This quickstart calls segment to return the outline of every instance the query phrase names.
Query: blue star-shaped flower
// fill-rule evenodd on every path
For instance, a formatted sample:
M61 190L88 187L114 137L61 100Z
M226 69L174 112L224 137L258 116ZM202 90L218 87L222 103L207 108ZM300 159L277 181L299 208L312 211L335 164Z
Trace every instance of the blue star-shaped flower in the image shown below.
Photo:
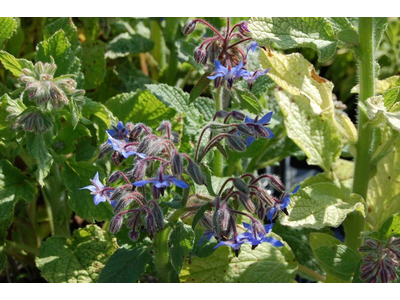
M205 239L207 243L214 235L215 237L215 233L212 231L206 231L202 237L201 238L199 242L199 246L202 245L202 244Z
M242 76L246 81L249 87L249 89L252 89L253 86L255 81L259 76L267 74L270 69L269 68L265 70L257 70L253 72L249 72L242 75Z
M247 46L247 50L246 55L246 57L248 53L251 49L252 52L256 51L256 50L258 47L258 43L255 41L251 43Z
M282 196L280 201L276 203L275 204L273 207L269 208L266 215L267 219L267 220L271 221L275 218L279 211L283 211L285 214L289 214L288 213L286 209L288 206L290 202L290 196L298 191L300 187L300 185L297 185L292 192L285 192Z
M109 197L112 192L111 190L105 191L103 191L104 187L104 186L99 179L99 175L98 172L97 172L94 178L89 181L93 184L79 189L80 190L86 189L91 191L91 194L94 195L94 204L97 205L101 202L106 202L108 197Z
M251 119L250 117L246 116L245 119L245 124L257 124L261 125L269 123L272 117L273 113L272 111L265 115L260 119L257 120L257 122L255 122L255 119ZM246 136L246 140L247 146L248 147L252 144L255 139L255 138L250 136ZM273 138L274 136L274 135L270 129L264 126L264 128L268 133L267 139L268 138ZM240 132L237 133L241 134Z
M111 146L112 144L113 149L119 153L125 158L127 158L132 155L136 155L140 157L141 158L145 158L146 156L145 154L136 152L136 147L132 146L127 146L127 142L123 139L119 140L114 138L107 132L108 136L108 142Z
M107 129L106 132L113 138L121 140L125 137L124 136L126 129L122 121L119 121L117 125L118 126L111 126L114 128L110 129Z
M219 77L223 77L227 82L229 88L231 88L234 80L235 80L243 76L243 75L248 73L248 71L243 69L243 62L241 61L237 66L232 68L230 67L224 67L219 61L215 60L214 59L215 67L215 71L214 75L209 76L206 78L213 80L214 80Z
M156 178L152 178L145 180L143 180L132 183L134 186L141 187L147 184L148 183L152 183L153 185L152 189L153 195L156 199L159 198L159 194L163 195L166 188L172 184L173 184L181 188L189 188L188 184L185 181L177 179L176 176L159 174Z
M280 247L285 245L280 241L272 237L270 237L264 236L267 234L271 232L274 224L273 223L269 224L263 226L266 233L260 232L257 233L259 234L255 234L251 225L244 222L243 221L243 226L248 230L240 235L236 238L240 241L244 241L242 242L250 244L254 247L253 248L265 242L269 243L275 247Z

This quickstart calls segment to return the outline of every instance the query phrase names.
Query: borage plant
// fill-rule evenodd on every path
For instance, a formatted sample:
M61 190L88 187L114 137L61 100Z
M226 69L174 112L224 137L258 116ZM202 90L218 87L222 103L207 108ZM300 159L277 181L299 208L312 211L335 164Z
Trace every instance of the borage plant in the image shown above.
M396 76L379 79L375 52L385 53L391 36L386 34L387 18L263 18L192 19L174 18L126 19L112 18L80 19L58 18L31 24L12 18L0 18L9 30L1 31L0 46L11 37L0 52L0 59L6 71L1 73L1 136L0 267L8 281L19 281L17 274L22 268L34 281L38 273L49 282L362 282L398 282L400 254L398 140L399 135L398 112L400 79ZM11 46L20 38L12 33L16 31L43 32L44 41L35 48L24 41L19 52ZM358 67L359 84L335 72L344 60L348 69L340 73L353 74L352 68ZM352 112L351 93L359 94L357 118ZM22 53L35 62L13 57ZM301 47L301 54L287 50ZM334 79L336 86L322 76Z

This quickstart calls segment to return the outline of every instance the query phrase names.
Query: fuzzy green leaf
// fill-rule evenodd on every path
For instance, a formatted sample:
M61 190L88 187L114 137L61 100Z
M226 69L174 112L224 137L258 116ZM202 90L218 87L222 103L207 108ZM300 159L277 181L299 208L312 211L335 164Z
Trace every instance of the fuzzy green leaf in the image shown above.
M110 257L118 247L114 237L95 225L88 225L87 227L76 230L70 240L63 237L52 237L48 239L42 244L39 255L36 259L36 265L41 270L41 274L49 283L72 283L83 282L88 283L97 281L103 268Z
M37 49L36 61L47 62L51 62L51 58L53 58L54 62L57 66L55 77L67 74L77 74L80 69L80 62L78 58L73 53L71 45L64 31L60 29L48 39L38 44Z
M144 246L140 246L133 249L128 249L122 248L117 250L111 257L108 261L102 272L98 281L101 283L133 283L137 282L144 273L147 265L150 261L152 257L149 247Z
M36 176L39 183L42 187L44 184L44 180L47 176L53 163L53 159L48 151L44 136L43 134L37 135L33 133L26 133L26 141L27 149L29 153L32 157L36 159L37 167Z
M250 92L246 90L235 88L234 90L236 97L239 102L242 109L246 109L250 112L254 114L258 114L262 111L262 107L260 103L256 97Z
M229 247L224 246L220 247L211 255L205 258L192 257L190 260L186 260L180 275L180 281L190 283L194 282L201 283L207 282L226 283L233 283L242 282L246 283L293 282L297 269L297 263L289 246L285 242L283 247L274 247L267 243L263 243L252 251L250 245L244 244L241 248L240 254L237 258ZM272 233L271 236L280 240L280 237Z
M88 45L84 45L82 49L82 57L81 55L82 62L82 66L83 72L85 76L85 80L84 89L88 90L93 89L100 85L103 81L106 74L105 46L101 41L96 41L98 42Z
M386 240L392 236L399 237L400 237L400 214L395 214L390 217L383 223L378 232L379 232L379 239L382 240Z
M173 109L169 108L148 91L139 91L128 93L120 94L108 100L105 104L109 110L113 112L118 119L124 122L134 121L135 123L142 122L153 128L158 127L163 120L173 119L175 112Z
M361 258L354 251L332 236L322 233L311 233L310 238L310 244L313 251L314 255L321 266L327 273L344 280L349 280L351 279L358 264Z
M10 218L13 214L15 204L18 199L22 198L27 201L31 201L33 197L34 193L34 189L28 181L28 178L17 168L12 166L10 162L6 160L0 160L0 221L2 222Z
M4 68L10 71L14 76L18 77L22 74L22 69L27 68L33 70L33 63L25 59L17 59L12 55L4 51L0 51L0 60L4 66Z
M170 243L171 245L169 249L169 253L172 265L177 273L179 274L182 268L183 264L184 258L188 256L193 246L194 238L194 233L191 226L181 223L183 222L178 222L174 228L170 236Z
M0 48L2 47L3 43L13 35L17 28L17 22L14 18L6 17L0 17Z
M77 28L70 17L62 17L47 25L45 27L43 31L44 40L47 40L51 38L51 36L61 29L64 31L65 35L70 43L74 51L80 44L78 36L78 30Z
M287 49L298 47L306 47L311 48L318 52L319 61L325 62L335 54L337 43L335 39L331 23L326 18L320 17L277 17L273 18L269 17L256 17L250 19L249 28L253 38L262 45L269 45L271 42L275 42L280 48Z
M281 216L281 224L286 226L297 227L304 227L318 229L328 226L337 227L343 222L347 215L355 210L360 210L364 215L364 209L363 200L360 196L353 194L347 197L339 187L332 183L326 182L319 182L307 186L303 188L297 193L291 196L291 201L288 208L289 216Z
M116 37L108 43L108 50L106 53L106 57L111 59L115 59L115 58L127 56L129 54L137 54L151 51L154 46L154 42L138 34L132 35L128 33L122 33Z

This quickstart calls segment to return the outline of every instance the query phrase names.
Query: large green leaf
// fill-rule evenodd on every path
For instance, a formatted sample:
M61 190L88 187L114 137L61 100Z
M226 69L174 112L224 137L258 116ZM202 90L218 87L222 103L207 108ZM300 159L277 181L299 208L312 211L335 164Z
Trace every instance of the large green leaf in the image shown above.
M318 52L320 62L325 62L335 54L337 43L335 39L331 23L326 18L320 17L262 17L250 18L249 26L252 36L256 41L262 45L268 45L272 42L275 42L280 48L287 49L298 47L308 47L313 49Z
M36 176L39 183L42 187L44 184L44 180L47 176L53 163L53 159L48 150L47 147L44 136L43 134L37 135L33 133L26 133L26 141L27 149L29 153L36 161L37 165Z
M182 268L183 264L184 258L188 256L193 246L194 238L194 232L191 226L181 223L183 222L178 222L171 233L170 238L170 244L169 253L171 262L176 272L179 274Z
M252 251L250 245L244 244L241 248L240 254L237 258L229 247L220 247L211 255L205 258L192 257L190 260L186 260L180 275L181 282L200 282L235 283L239 282L256 283L281 282L293 282L297 269L297 263L289 246L285 242L283 247L274 247L267 243L263 243ZM272 233L273 237L280 239L280 237Z
M90 163L82 162L75 163L66 161L63 166L62 176L69 191L68 195L69 197L69 205L81 218L92 221L96 220L101 221L112 219L112 208L110 204L106 202L99 203L97 206L94 204L93 197L88 190L78 190L81 188L90 185L90 181L98 171L101 179L103 173L102 169Z
M152 50L154 46L154 42L138 34L132 35L128 33L122 33L116 37L108 43L108 50L106 53L106 57L111 59L115 59L115 58L127 56L129 54L137 54L145 52L148 52Z
M37 49L36 61L47 62L51 62L51 58L53 58L57 68L55 75L57 77L66 74L77 74L80 69L80 62L78 58L73 53L71 45L64 31L61 29L55 33L48 39L38 44Z
M327 273L343 280L351 280L357 266L361 258L360 256L351 249L335 238L329 235L322 233L311 233L310 238L310 244L315 257L321 266Z
M30 202L33 198L34 193L34 189L28 181L28 179L22 172L22 171L12 165L9 161L5 160L0 160L0 222L6 221L12 216L14 209L15 204L18 199L22 198Z
M399 237L400 235L400 214L395 214L388 218L382 225L379 229L379 239L382 240L386 240L392 236Z
M87 227L76 230L70 240L63 237L52 237L46 240L41 246L39 255L36 259L36 265L41 271L41 275L49 282L56 283L97 282L101 272L110 257L118 247L115 239L111 235L95 225L88 225Z
M355 210L360 210L364 215L364 209L363 200L360 196L353 194L347 197L339 187L332 183L326 182L319 182L307 186L299 190L299 192L291 196L291 201L288 208L289 216L283 215L281 217L281 224L293 227L304 227L318 229L327 226L337 227L343 222L347 215Z
M210 120L205 120L203 115L199 111L194 103L190 103L190 95L187 93L176 87L169 86L165 84L152 84L146 86L154 95L168 107L172 108L184 116L185 120L184 124L186 129L188 133L193 135L197 135L199 131L205 123L207 121L212 121ZM212 102L202 102L211 110Z
M152 257L149 246L140 246L133 249L128 249L122 248L117 250L111 257L108 261L102 272L98 281L101 283L133 283L137 282L144 273L148 264Z
M0 48L2 47L3 43L13 35L17 28L17 22L14 18L6 17L0 17Z
M246 90L237 88L234 89L234 94L238 100L242 109L246 109L250 112L254 114L258 114L262 112L262 107L260 103L256 97L250 92Z
M4 51L0 51L0 60L4 66L4 68L8 70L15 76L20 76L23 68L33 69L33 63L25 59L17 59L12 55Z
M75 50L80 44L78 36L78 30L77 28L70 17L62 17L49 24L44 27L43 32L44 40L47 40L51 38L51 36L61 29L64 31L65 35L68 39L68 40L71 44L73 50Z
M307 156L309 164L318 165L325 170L329 172L331 166L340 155L342 142L337 127L338 125L334 117L334 107L332 99L332 94L333 84L330 82L320 77L315 73L314 68L307 60L298 53L286 55L275 52L262 51L260 54L260 61L263 68L270 68L269 76L285 91L276 91L276 98L284 116L284 120L288 136L302 149Z
M367 220L373 230L378 230L385 220L394 214L400 212L400 141L396 140L393 151L391 151L379 161L376 167L376 174L370 179L367 199L368 205L368 211ZM391 139L393 134L387 126L382 128L381 132L382 134L381 143L384 144Z
M84 89L88 90L93 89L100 85L103 81L106 74L105 46L104 42L98 41L97 42L89 45L84 45L82 49L82 56L81 56L83 72L85 76L85 80Z
M137 91L139 92L124 93L116 96L108 100L105 104L109 110L111 110L118 119L124 122L133 122L135 123L142 122L151 127L154 128L158 127L163 120L173 119L175 112L173 109L169 108L148 91Z

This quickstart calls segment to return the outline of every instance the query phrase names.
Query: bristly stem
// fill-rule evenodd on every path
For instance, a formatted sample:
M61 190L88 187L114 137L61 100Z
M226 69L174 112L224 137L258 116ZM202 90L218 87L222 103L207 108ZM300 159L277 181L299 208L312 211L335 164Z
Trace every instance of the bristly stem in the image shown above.
M360 88L359 103L364 104L367 99L375 95L375 69L374 38L374 22L372 17L361 17L359 20L359 35L360 39L359 58L359 80ZM370 168L372 155L371 148L373 136L373 132L371 127L368 123L368 116L359 106L358 111L358 140L356 146L356 154L353 187L353 192L362 196L366 202L367 198L368 185L370 177ZM365 222L365 218L358 212L353 212L347 219L345 224L346 232L346 245L355 250L361 245L362 241L359 237L362 230L364 230Z
M313 278L317 281L325 282L326 281L326 277L305 266L300 264L298 264L298 270L303 273Z
M214 162L214 175L218 177L222 177L223 175L223 158L222 154L218 151L215 151ZM219 86L214 94L215 105L216 111L220 111L223 110L223 101L221 93L222 93L222 86Z

